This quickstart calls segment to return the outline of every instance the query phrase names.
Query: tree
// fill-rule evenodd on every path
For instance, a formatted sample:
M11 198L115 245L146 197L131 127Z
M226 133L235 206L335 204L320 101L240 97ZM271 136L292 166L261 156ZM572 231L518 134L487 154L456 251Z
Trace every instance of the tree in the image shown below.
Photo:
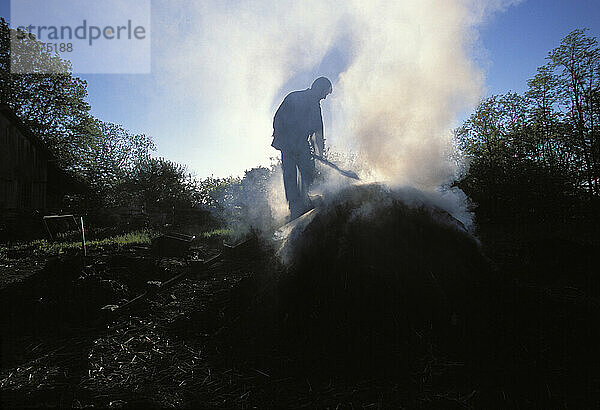
M109 206L131 201L131 195L124 191L129 176L136 167L149 162L150 153L155 147L150 137L143 134L133 134L119 125L100 121L92 116L87 101L87 83L72 75L70 62L48 52L33 38L24 35L25 48L19 53L11 53L11 37L19 32L10 29L5 19L0 19L0 102L9 106L33 133L41 138L58 159L62 168L75 173L91 187L89 202L96 207ZM26 72L11 72L11 67L27 67Z
M194 197L195 181L193 177L184 166L162 158L148 158L148 159L137 162L128 177L123 191L130 194L133 199L139 201L146 210L172 211L176 208L192 207L194 203Z
M8 24L4 19L0 19L0 103L8 105L27 126L48 145L64 167L71 168L77 160L77 149L88 144L90 135L86 132L92 119L89 105L86 101L87 95L87 83L71 74L71 63L38 47L31 46L40 43L26 35L24 40L28 45L26 53L11 53L11 35L15 35L16 31L9 28ZM29 71L25 73L11 73L11 66L26 65ZM63 74L48 74L42 73L48 68Z
M600 109L598 98L598 94L600 87L600 52L596 38L586 37L585 30L579 29L573 31L563 39L560 45L549 53L548 58L553 69L557 70L556 79L558 102L565 108L566 116L569 120L569 131L575 137L571 139L572 146L576 153L574 158L579 160L578 165L582 175L581 179L589 193L590 197L600 194L599 178L600 142L598 133Z
M516 218L547 217L553 212L569 204L564 195L570 195L575 184L568 179L569 174L548 164L540 153L543 139L536 136L528 115L528 104L525 98L513 93L508 93L504 95L493 96L483 100L470 117L455 133L459 145L469 160L469 170L463 179L458 184L478 206L480 216L497 218L502 217Z
M484 99L465 123L455 131L457 140L470 162L470 169L459 184L478 205L479 212L488 216L533 215L544 218L569 215L577 201L585 208L580 193L588 192L587 208L599 195L600 164L598 128L600 109L600 77L599 54L596 39L587 37L584 30L575 30L562 40L561 45L548 54L548 63L538 68L536 75L528 81L528 89L523 97L512 92Z
M126 130L122 126L94 119L87 122L85 130L89 143L76 149L77 160L72 167L92 188L92 194L96 203L102 206L109 206L122 205L133 201L132 193L126 191L131 187L130 180L135 177L136 173L150 162L150 151L154 150L155 146L151 139L143 134L133 134Z

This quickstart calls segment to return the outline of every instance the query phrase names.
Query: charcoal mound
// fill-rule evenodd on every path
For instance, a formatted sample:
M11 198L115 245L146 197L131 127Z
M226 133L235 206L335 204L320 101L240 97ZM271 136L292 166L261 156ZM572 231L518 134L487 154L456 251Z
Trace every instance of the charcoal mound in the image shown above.
M241 323L248 329L259 329L257 340L273 344L293 355L317 363L326 361L348 365L381 367L382 363L388 363L395 367L409 365L413 359L423 356L432 345L443 345L449 354L457 350L476 349L491 328L489 321L494 304L491 290L493 286L492 271L475 238L464 229L463 225L444 210L415 196L413 192L394 191L378 183L348 187L327 200L303 223L298 223L285 243L286 270L277 280L269 296L260 299L252 312ZM273 329L265 329L270 317Z

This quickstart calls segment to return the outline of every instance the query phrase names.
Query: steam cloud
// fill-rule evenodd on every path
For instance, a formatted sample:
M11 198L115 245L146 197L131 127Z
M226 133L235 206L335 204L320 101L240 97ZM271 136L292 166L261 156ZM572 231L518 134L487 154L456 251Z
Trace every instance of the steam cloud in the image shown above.
M233 159L242 171L262 163L279 154L269 146L273 114L284 95L291 90L306 88L317 75L327 75L334 81L334 92L323 104L329 146L341 151L351 150L357 153L371 173L370 179L379 180L431 190L455 177L459 167L451 155L455 150L450 132L458 114L472 106L482 94L483 75L470 56L476 37L476 28L490 15L520 0L422 0L370 1L354 0L332 1L226 1L218 0L195 2L169 0L155 5L154 27L158 25L173 35L162 36L161 54L154 58L171 88L176 81L175 95L192 103L207 113L203 131L216 136L225 158ZM173 9L179 12L173 19Z

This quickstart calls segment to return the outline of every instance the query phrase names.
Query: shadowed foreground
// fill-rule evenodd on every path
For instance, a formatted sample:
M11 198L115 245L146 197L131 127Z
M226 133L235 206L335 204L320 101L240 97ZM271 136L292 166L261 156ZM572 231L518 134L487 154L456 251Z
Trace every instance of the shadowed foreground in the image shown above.
M173 259L154 262L148 250L130 249L115 255L92 255L83 271L75 259L56 260L43 271L3 292L2 319L3 354L0 378L3 405L8 408L45 405L135 407L305 407L370 406L374 408L478 408L593 407L597 400L598 360L597 301L591 296L561 288L549 289L508 280L481 252L478 242L450 215L421 199L417 192L394 192L378 185L352 186L325 201L305 224L299 224L288 238L288 264L278 263L276 243L255 239L238 248L226 250L220 242L204 240L195 244L193 249L206 259L222 250L225 257L202 271ZM99 305L133 298L152 280L164 281L188 269L187 279L118 315L100 315Z

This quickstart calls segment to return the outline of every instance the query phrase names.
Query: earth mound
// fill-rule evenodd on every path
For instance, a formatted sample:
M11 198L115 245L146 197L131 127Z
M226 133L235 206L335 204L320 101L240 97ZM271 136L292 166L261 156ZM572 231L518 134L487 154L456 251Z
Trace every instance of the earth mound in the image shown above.
M383 362L400 368L426 353L431 344L442 341L448 352L475 348L473 334L484 335L490 327L486 320L490 317L492 276L488 261L481 252L477 240L465 230L461 223L445 211L413 192L393 190L378 184L352 186L340 191L294 224L279 252L285 259L285 272L271 283L261 286L266 290L237 330L255 334L257 344L277 345L278 349L292 350L300 356L316 363L328 362L380 368Z

